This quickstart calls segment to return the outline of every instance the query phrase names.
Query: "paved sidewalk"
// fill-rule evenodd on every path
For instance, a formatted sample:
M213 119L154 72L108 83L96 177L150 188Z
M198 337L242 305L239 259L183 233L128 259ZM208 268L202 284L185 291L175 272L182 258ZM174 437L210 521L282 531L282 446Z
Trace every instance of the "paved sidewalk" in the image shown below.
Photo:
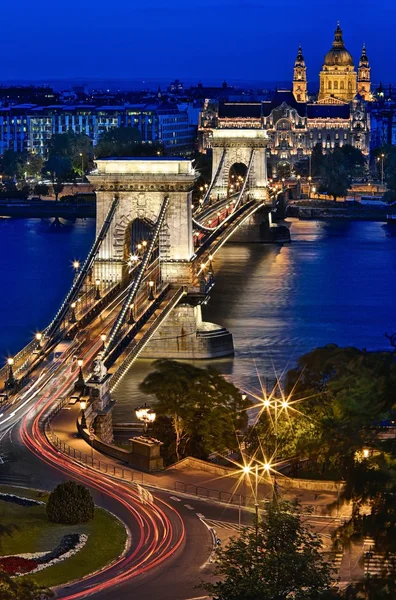
M253 494L251 488L246 480L229 477L218 477L208 472L190 468L171 468L159 473L147 474L128 467L121 461L103 454L94 449L78 435L76 423L80 410L78 403L73 406L67 405L51 420L51 427L60 440L76 450L90 457L93 456L95 460L132 471L138 476L136 480L148 485L156 486L181 493L193 495L205 496L227 502L234 493L238 496L233 499L233 504L239 504L239 495L248 498L247 504L253 504ZM288 478L280 475L277 479L279 494L284 498L290 500L297 499L304 505L313 506L315 515L328 514L327 505L337 501L337 494L294 489L288 486ZM271 483L261 483L259 487L258 494L261 501L270 498L273 492ZM343 507L338 516L350 516L348 507Z

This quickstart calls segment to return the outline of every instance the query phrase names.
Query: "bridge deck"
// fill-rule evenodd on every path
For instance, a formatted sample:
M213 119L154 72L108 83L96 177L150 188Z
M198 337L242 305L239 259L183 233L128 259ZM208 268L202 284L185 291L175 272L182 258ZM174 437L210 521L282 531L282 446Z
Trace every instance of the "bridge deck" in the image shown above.
M114 390L117 385L138 357L140 353L160 326L168 316L170 312L178 303L186 293L186 289L183 285L179 287L168 287L153 305L153 309L152 314L141 328L137 332L126 348L117 359L111 369L112 374L110 382L110 390Z

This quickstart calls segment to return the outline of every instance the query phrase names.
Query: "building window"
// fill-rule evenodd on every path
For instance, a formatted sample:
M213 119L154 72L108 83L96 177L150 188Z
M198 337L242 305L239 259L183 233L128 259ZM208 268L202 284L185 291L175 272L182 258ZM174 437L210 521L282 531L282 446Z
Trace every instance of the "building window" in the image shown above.
M335 81L334 84L334 90L338 90L338 81Z
M340 84L340 89L343 90L344 90L344 81L341 81Z
M330 80L328 83L328 89L331 90L332 88L332 83Z

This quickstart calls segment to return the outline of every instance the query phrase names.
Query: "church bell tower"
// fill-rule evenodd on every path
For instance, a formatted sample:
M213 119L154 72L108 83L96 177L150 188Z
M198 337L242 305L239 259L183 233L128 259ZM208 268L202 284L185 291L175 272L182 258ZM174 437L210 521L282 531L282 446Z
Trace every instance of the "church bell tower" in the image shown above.
M362 96L365 101L368 101L372 100L371 87L371 80L369 60L367 56L365 43L363 45L362 54L359 63L358 71L357 88L358 93Z
M298 52L294 67L293 88L293 93L295 98L297 102L308 102L307 85L307 77L306 70L307 72L305 61L302 53L302 49L301 44L298 49Z

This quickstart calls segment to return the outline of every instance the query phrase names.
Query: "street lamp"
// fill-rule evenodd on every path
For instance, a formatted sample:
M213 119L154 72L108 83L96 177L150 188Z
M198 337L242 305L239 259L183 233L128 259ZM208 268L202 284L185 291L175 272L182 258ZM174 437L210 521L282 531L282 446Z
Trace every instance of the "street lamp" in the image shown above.
M8 377L6 383L6 388L10 388L14 386L16 382L15 379L13 372L14 359L13 358L9 358L7 359L8 371Z
M38 343L38 347L41 347L42 335L42 333L41 332L38 332L35 334L35 338Z
M81 163L81 183L83 183L84 177L84 166L83 155L84 154L80 153Z
M144 426L144 432L146 434L149 423L153 423L156 418L156 413L152 410L150 406L145 403L144 405L135 409L135 413L138 420L143 422Z
M99 300L101 299L100 288L100 279L96 279L95 283L96 287L95 300Z
M83 399L80 399L81 416L81 426L84 430L87 426L85 414L85 411L87 406L87 402Z
M100 337L102 342L102 349L104 352L105 348L105 344L107 337L108 336L104 333L102 333Z
M154 289L154 281L150 280L148 286L149 284L149 294L148 299L149 301L153 301L155 299L154 294L153 287Z
M131 325L135 324L134 311L134 303L131 303L130 306L130 310L128 324Z
M255 520L256 540L258 533L259 509L258 493L259 471L259 466L257 462L254 466L254 470L250 465L245 465L243 468L243 474L249 477L253 472L255 478L254 487L255 514Z
M77 321L75 311L76 306L76 302L72 302L70 306L71 310L69 321L70 323L74 323Z
M83 365L83 361L82 359L78 359L77 362L79 368L78 377L76 385L77 390L78 389L83 389L85 386L85 382L82 369Z
M381 181L382 187L384 184L384 160L385 156L382 152L381 157Z

